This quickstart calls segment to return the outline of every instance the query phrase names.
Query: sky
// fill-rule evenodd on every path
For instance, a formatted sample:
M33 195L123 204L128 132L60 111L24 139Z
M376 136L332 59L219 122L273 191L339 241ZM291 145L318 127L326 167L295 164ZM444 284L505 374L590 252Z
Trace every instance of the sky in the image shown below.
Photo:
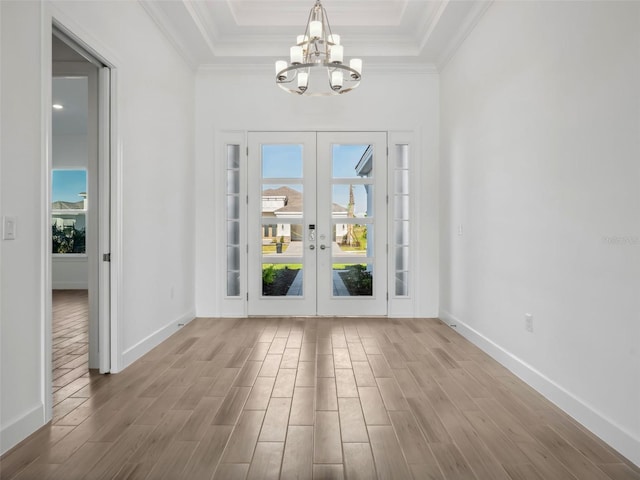
M263 145L263 173L264 183L268 183L267 178L303 178L302 163L302 157L303 149L302 145ZM369 145L333 145L332 176L336 178L359 178L355 172L355 167ZM358 217L366 212L366 197L364 187L360 186L354 186L355 212ZM348 185L334 186L333 202L337 203L346 207L348 203ZM298 189L293 183L290 187ZM269 184L269 189L276 186Z
M83 200L78 194L81 192L87 192L87 175L86 170L52 170L52 202L59 201L75 202Z

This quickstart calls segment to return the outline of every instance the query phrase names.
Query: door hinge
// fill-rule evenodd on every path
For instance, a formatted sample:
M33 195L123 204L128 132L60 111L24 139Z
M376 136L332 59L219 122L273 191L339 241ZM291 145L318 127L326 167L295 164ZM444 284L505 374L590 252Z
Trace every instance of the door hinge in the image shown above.
M111 260L111 254L109 253L104 253L103 256L103 261L106 262L110 262Z
M249 202L249 198L247 194L246 196L246 202L247 206Z
M386 299L388 302L389 298L389 294L387 291L386 295Z
M249 294L247 291L246 296L247 302L249 299Z
M247 243L246 246L246 253L249 253L249 248Z
M249 153L249 149L247 145L246 150L246 154L248 158Z
M389 202L389 195L386 195L386 203L388 206Z

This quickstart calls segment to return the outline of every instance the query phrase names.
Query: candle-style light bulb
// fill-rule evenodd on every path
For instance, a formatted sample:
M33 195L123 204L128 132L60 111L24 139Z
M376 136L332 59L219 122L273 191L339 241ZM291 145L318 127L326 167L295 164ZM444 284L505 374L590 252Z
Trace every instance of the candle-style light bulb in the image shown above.
M341 45L334 45L330 47L330 62L339 64L342 63L343 59L343 46Z
M356 58L350 60L350 67L355 70L356 70L357 74L357 75L352 72L351 71L351 76L353 79L357 79L361 76L362 70L362 59Z
M338 91L342 88L343 84L343 75L342 71L339 70L337 71L332 72L331 77L331 87L334 91Z
M306 72L299 72L298 75L298 86L299 90L303 92L307 90L308 84L308 73Z
M278 81L282 81L286 80L287 76L287 72L280 74L283 70L287 68L287 62L282 60L280 60L275 62L275 68Z
M321 37L322 35L322 22L320 21L314 20L309 23L309 34L311 38L312 39L316 39Z
M302 63L302 58L303 54L301 46L292 46L290 49L290 55L291 63L294 64L298 64Z

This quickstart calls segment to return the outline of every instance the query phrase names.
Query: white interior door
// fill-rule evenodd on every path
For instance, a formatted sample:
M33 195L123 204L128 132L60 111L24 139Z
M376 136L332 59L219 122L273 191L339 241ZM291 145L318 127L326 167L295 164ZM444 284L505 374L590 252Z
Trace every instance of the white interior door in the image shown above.
M386 133L332 133L292 132L286 133L256 132L249 134L248 244L248 311L250 315L387 315L386 163Z

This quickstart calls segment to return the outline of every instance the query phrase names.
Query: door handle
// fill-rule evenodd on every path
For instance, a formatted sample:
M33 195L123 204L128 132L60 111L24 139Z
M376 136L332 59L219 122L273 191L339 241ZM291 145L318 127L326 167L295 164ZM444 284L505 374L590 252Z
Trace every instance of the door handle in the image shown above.
M321 250L325 250L326 249L326 245L322 244L321 243L320 248Z
M315 249L315 245L311 244L309 247L310 250L314 250Z

